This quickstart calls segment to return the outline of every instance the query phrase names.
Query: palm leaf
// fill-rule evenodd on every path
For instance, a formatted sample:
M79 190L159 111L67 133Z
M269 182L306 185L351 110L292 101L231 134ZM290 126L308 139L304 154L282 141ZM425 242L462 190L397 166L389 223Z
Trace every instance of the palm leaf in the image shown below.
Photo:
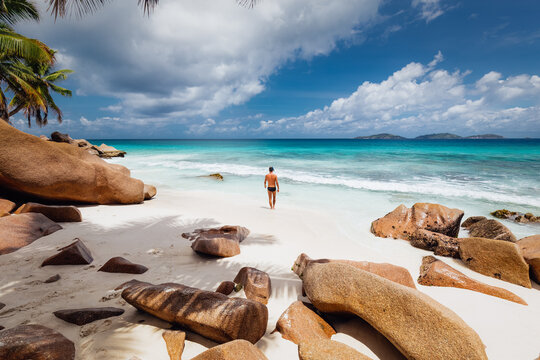
M54 63L54 56L51 50L43 43L37 40L27 38L10 30L6 27L0 27L0 54L4 57L13 56L23 58L32 61L50 63Z
M0 9L0 21L12 25L19 21L24 20L30 20L39 21L39 14L38 10L34 4L26 0L1 0Z

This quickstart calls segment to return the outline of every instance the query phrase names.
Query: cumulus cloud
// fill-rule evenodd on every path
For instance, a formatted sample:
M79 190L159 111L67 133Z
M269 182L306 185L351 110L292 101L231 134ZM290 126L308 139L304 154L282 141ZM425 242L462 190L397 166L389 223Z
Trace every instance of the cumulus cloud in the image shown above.
M298 132L315 136L349 136L361 133L380 131L390 131L409 134L416 133L456 131L465 134L481 131L504 130L512 133L519 123L519 129L525 132L529 129L536 131L540 120L540 78L536 75L522 75L505 78L498 72L488 72L473 84L466 84L465 79L469 72L451 72L435 67L444 59L440 51L427 66L413 61L379 83L364 82L348 97L336 99L329 105L297 117L284 118L277 120L264 120L260 122L257 131L264 133L279 133Z
M376 18L380 0L353 0L341 2L329 2L325 0L276 0L260 2L253 10L239 7L234 0L217 1L213 0L184 1L162 0L151 17L145 17L133 1L113 1L94 15L82 18L60 19L56 24L49 17L39 24L27 23L17 29L23 33L36 34L48 44L62 51L61 64L76 70L75 76L80 84L77 94L110 96L118 99L118 103L105 110L121 112L128 118L153 118L212 117L226 107L243 103L264 90L266 78L288 61L300 58L306 59L331 52L340 40L349 39L361 28Z

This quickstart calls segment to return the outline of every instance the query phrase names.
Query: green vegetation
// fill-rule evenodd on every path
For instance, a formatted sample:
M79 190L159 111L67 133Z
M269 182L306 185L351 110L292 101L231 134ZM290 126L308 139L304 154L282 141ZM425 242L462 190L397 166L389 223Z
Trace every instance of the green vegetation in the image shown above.
M47 125L49 109L56 113L58 121L62 121L62 113L54 101L51 92L57 93L64 96L71 96L71 91L56 85L58 81L66 79L71 70L65 70L53 71L55 63L55 52L46 45L38 40L29 38L15 32L12 26L19 20L39 20L39 13L33 4L26 0L0 0L0 118L8 122L12 116L23 110L30 126L33 118L38 126ZM8 102L8 95L12 96Z

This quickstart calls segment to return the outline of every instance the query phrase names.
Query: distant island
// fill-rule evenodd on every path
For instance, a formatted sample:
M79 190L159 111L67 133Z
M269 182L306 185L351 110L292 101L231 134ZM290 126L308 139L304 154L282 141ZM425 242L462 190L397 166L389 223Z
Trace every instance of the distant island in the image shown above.
M485 134L473 135L465 137L460 136L455 134L447 133L437 133L435 134L429 134L418 136L413 139L418 140L430 140L453 139L504 139L504 137L499 135L493 134ZM386 133L377 134L366 136L359 136L353 139L379 139L390 140L411 139L400 136L392 134Z
M380 133L382 134L378 134L367 136L363 136L355 137L355 139L389 139L393 140L398 139L407 139L404 137L387 133Z

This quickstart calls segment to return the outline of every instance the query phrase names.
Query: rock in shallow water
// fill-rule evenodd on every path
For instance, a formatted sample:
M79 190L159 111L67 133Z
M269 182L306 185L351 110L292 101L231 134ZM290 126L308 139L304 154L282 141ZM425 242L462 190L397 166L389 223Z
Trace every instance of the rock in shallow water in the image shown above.
M465 238L460 240L460 257L465 264L471 269L485 275L526 287L531 289L531 283L529 277L529 267L523 258L518 246L513 242L481 238Z
M276 325L276 330L281 333L282 337L293 342L298 345L302 342L315 340L330 339L332 335L336 334L335 330L324 320L318 315L307 307L300 301L296 301L291 304L279 318Z
M473 224L468 227L469 235L470 237L485 238L491 239L502 240L511 242L515 242L518 240L516 238L509 229L497 220L490 219L486 219L477 222Z
M345 264L333 263L320 264L314 263L307 266L304 272L303 283L307 296L319 311L333 313L349 313L357 315L369 323L397 347L406 358L419 360L487 359L483 343L477 334L458 316L450 310L419 291L393 282L363 270Z
M426 203L416 203L410 209L402 205L398 206L395 210L380 218L372 222L371 228L371 232L377 236L382 237L390 237L400 239L408 240L410 234L419 229L423 229L446 235L452 237L458 237L460 223L463 216L464 212L458 209L451 209L442 205Z
M292 268L292 269L301 279L303 276L303 272L308 265L312 263L337 263L349 265L385 278L399 284L413 288L416 288L414 281L408 270L402 267L387 263L376 263L364 261L341 260L325 259L312 259L304 253L303 253L298 256Z
M106 272L111 273L119 273L138 274L142 274L148 271L148 268L142 265L133 263L130 261L122 257L113 257L104 264L98 271Z
M534 235L522 239L517 242L518 245L526 262L529 264L531 277L533 280L540 284L540 235Z
M212 348L191 359L194 360L267 360L266 356L255 346L247 341L243 340L234 340Z
M244 289L245 294L248 299L256 301L266 305L271 293L271 279L267 273L251 267L243 267L236 276L234 280L235 283L241 285Z
M67 322L75 324L80 326L99 320L117 316L122 315L125 311L122 309L111 307L104 307L102 308L91 308L73 309L59 310L54 312L55 316Z
M74 206L53 206L45 205L37 203L30 202L25 204L18 208L15 212L16 214L27 213L40 213L44 215L53 221L58 222L82 222L82 215L79 209Z
M51 234L63 228L42 214L34 213L27 214L22 214L6 216L0 218L0 255L10 253L30 244L41 237Z
M76 239L76 241L69 245L63 248L59 249L59 253L48 258L44 260L41 266L56 265L83 265L90 264L93 260L90 251L84 244L80 239Z
M75 358L75 346L72 342L56 331L41 325L23 325L0 332L0 359L5 360L71 360Z
M268 319L268 311L265 305L247 299L235 298L229 298L222 294L193 288L179 284L171 283L156 285L137 281L133 281L122 293L122 298L138 309L149 313L163 320L180 325L210 339L221 343L237 339L245 339L255 344L265 333Z
M298 349L299 359L302 360L371 360L371 358L357 351L351 347L343 343L327 339L319 339L300 343Z
M491 286L472 279L443 262L432 256L425 256L420 267L420 275L417 282L422 285L429 286L452 287L466 289L497 297L524 305L528 305L525 301L513 293L502 288Z

